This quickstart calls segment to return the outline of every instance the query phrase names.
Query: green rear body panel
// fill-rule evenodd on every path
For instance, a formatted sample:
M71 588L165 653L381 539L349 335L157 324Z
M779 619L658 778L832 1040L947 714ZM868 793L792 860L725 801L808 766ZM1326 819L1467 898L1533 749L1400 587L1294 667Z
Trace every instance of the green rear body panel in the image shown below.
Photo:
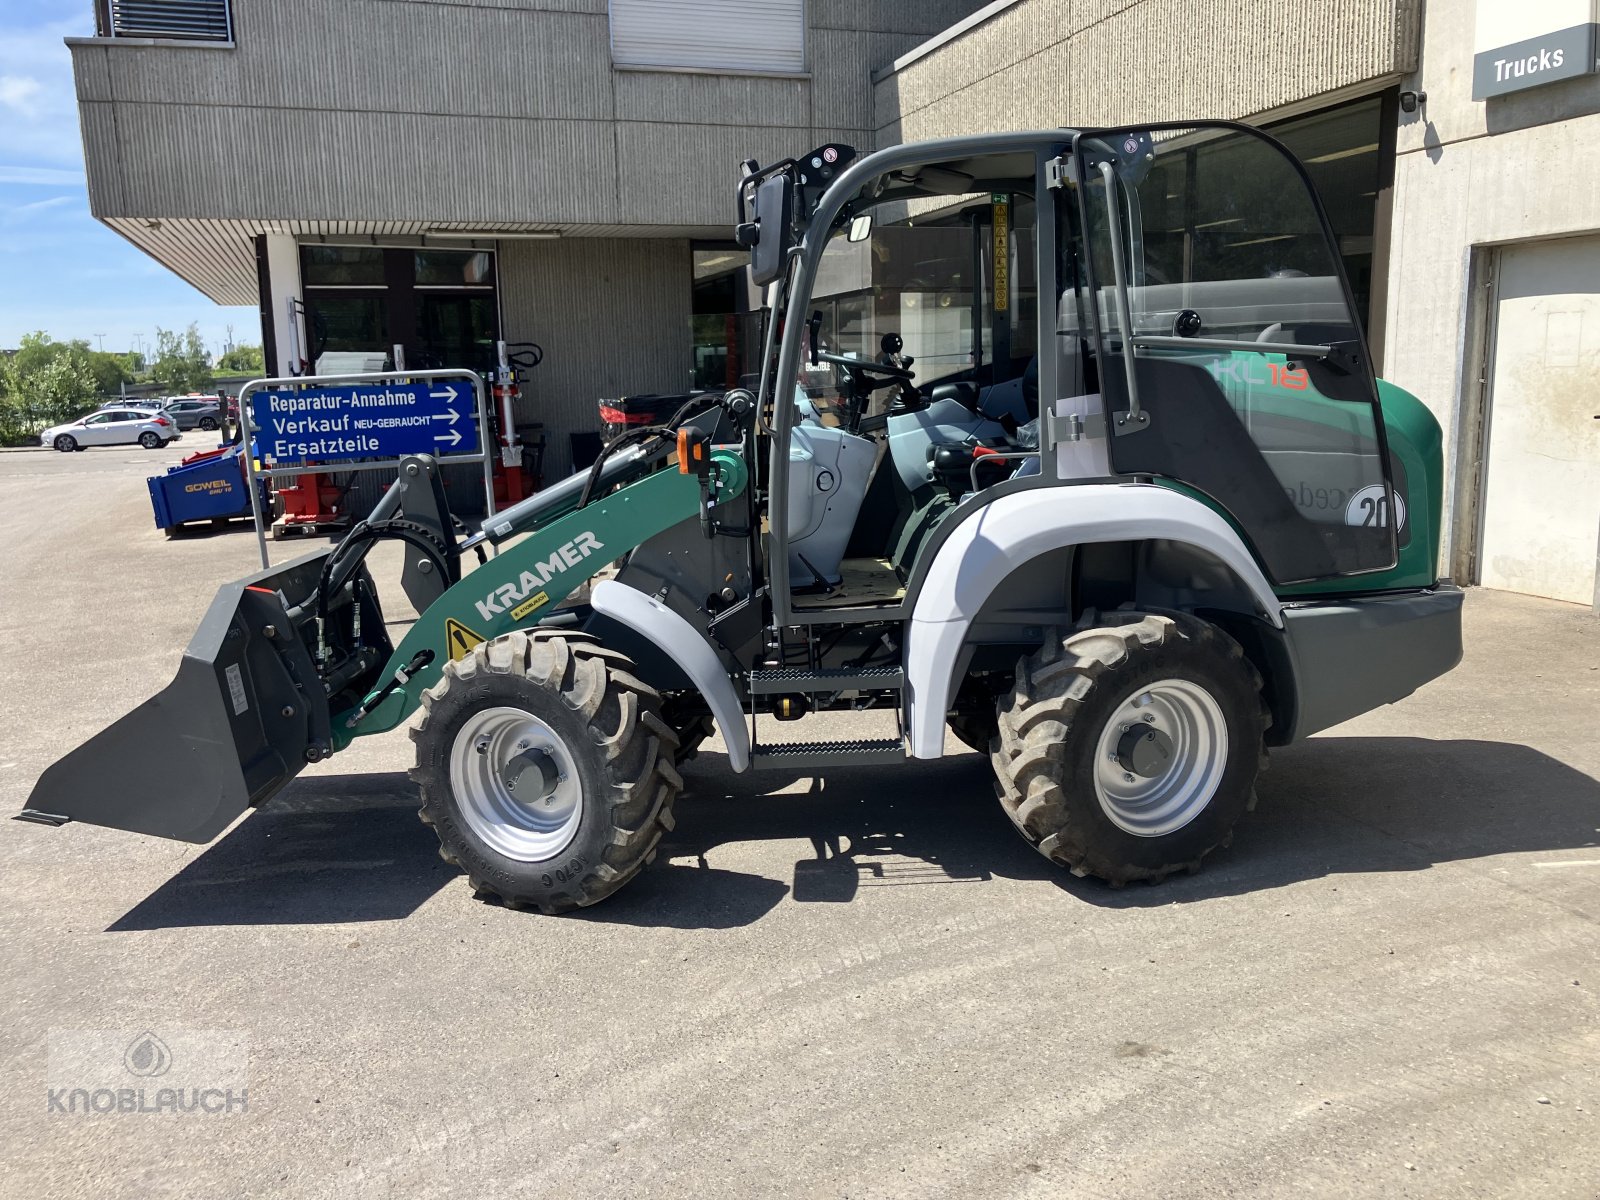
M1276 593L1288 599L1433 587L1437 580L1443 481L1442 434L1436 418L1415 396L1380 378L1378 392L1393 471L1395 491L1405 507L1404 537L1394 566L1388 570L1279 586ZM1355 428L1353 416L1362 406L1321 396L1313 390L1291 389L1274 382L1269 367L1283 368L1288 360L1281 354L1239 351L1223 355L1179 355L1196 362L1221 362L1229 369L1212 371L1232 407L1247 424L1254 415L1274 417L1347 431ZM1339 511L1349 498L1348 483L1342 488L1335 464L1334 472L1311 470L1310 478L1282 480L1291 500L1311 514L1316 510ZM1251 540L1226 509L1204 493L1181 482L1164 478L1161 483L1197 498L1226 518L1249 547Z
M1403 492L1398 477L1394 483L1407 509L1408 539L1400 548L1396 565L1387 571L1290 586L1278 589L1284 598L1429 588L1438 581L1437 567L1441 534L1443 467L1442 432L1437 420L1422 402L1404 389L1380 379L1378 391L1391 456L1399 462L1405 481Z

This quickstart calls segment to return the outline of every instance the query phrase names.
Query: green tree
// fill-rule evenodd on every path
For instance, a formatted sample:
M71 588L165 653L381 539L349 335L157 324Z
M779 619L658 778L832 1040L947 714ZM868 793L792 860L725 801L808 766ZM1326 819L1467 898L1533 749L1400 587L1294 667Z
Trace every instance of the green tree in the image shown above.
M42 428L71 419L94 407L96 392L94 372L85 342L55 342L44 332L25 334L17 351L0 362L0 443L15 444L32 440Z
M123 356L112 353L88 350L85 344L84 350L96 391L101 395L114 396L119 394L123 383L131 382L134 378Z
M206 351L196 324L191 323L183 334L157 327L155 353L150 370L151 379L169 392L180 394L193 391L207 391L212 387L213 375L209 356Z
M262 347L257 345L237 345L219 357L216 367L218 373L231 375L244 374L259 376L264 372L264 360Z

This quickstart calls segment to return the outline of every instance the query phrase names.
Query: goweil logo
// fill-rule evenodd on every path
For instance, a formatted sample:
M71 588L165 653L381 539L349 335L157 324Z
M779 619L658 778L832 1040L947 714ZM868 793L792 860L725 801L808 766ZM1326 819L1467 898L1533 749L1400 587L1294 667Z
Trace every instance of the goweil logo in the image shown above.
M522 572L517 582L502 585L483 600L476 602L477 610L486 621L491 621L540 589L554 577L577 566L594 552L603 549L603 545L592 532L585 531L561 546L547 559Z

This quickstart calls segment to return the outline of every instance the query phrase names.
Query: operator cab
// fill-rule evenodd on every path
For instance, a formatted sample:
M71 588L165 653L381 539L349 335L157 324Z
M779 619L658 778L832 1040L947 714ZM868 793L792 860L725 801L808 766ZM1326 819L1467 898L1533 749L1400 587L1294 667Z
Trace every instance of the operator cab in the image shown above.
M809 611L898 606L924 550L948 520L998 487L1053 486L1106 479L1155 480L1191 493L1232 520L1274 584L1308 584L1391 568L1408 536L1401 473L1388 451L1374 381L1332 233L1300 164L1270 137L1241 125L1221 124L1001 135L893 148L849 165L825 191L786 185L782 164L752 173L743 191L757 218L745 225L757 285L775 283L762 406L777 433L772 463L775 587L797 619ZM771 246L773 226L793 235Z

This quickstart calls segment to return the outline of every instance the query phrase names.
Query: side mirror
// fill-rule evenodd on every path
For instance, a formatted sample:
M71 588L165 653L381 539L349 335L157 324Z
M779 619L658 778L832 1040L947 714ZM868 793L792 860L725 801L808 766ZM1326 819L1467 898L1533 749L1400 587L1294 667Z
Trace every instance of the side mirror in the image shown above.
M847 238L850 243L858 243L866 240L871 234L873 226L873 219L871 213L862 213L852 218L848 231Z
M748 239L752 241L750 266L752 283L758 287L764 287L782 277L793 236L793 185L791 177L784 172L768 177L757 186L754 207L754 230L739 229L738 234L741 245Z

